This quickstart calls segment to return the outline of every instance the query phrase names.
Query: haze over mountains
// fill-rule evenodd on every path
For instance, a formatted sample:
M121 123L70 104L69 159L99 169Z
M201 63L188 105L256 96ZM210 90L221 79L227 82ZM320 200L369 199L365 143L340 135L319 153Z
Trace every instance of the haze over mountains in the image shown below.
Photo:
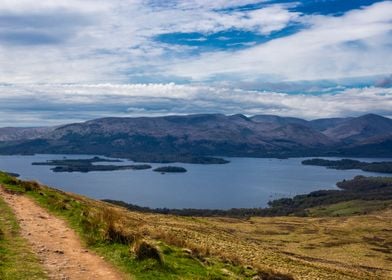
M139 161L168 161L199 162L202 156L241 156L264 157L315 156L356 156L385 157L392 156L392 120L375 114L369 114L358 117L321 119L309 121L303 119L270 115L259 115L248 117L239 114L228 116L220 114L204 114L198 115L130 118L102 118L80 123L76 123L55 127L25 128L0 128L0 154L11 154L51 153L96 154L129 158Z

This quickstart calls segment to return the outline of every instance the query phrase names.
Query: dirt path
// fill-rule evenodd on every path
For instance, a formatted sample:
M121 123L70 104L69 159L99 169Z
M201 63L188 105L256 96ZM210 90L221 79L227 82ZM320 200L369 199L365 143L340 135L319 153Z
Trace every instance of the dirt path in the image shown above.
M16 195L7 193L0 187L0 194L14 211L20 224L22 236L27 239L48 273L50 279L61 280L85 280L89 279L93 280L106 280L123 279L120 273L108 264L100 257L84 248L81 241L72 229L70 229L64 221L50 214L27 197L20 195Z

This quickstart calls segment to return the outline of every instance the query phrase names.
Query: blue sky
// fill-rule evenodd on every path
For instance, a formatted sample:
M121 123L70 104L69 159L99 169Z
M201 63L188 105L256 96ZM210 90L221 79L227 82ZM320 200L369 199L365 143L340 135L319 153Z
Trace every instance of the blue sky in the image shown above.
M128 0L70 0L64 1L0 0L0 126L54 124L85 120L102 116L123 116L204 113L278 114L309 118L354 115L372 112L392 117L392 1L348 0L304 0L300 1L276 0L225 0L150 1Z

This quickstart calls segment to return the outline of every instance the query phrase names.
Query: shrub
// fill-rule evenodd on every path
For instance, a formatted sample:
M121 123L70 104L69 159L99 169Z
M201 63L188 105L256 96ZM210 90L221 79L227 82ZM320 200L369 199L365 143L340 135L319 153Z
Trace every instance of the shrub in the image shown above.
M133 245L132 250L138 260L155 259L159 264L163 264L163 259L160 251L159 248L152 244L144 240L136 240Z
M121 215L114 209L110 207L103 207L101 208L86 208L82 210L80 220L80 224L88 237L88 242L90 245L99 242L103 241L113 243L117 243L124 244L128 245L135 241L137 234L132 232L127 231L122 227L121 220Z
M136 234L128 233L124 231L121 229L117 228L113 225L109 225L109 226L106 230L106 240L109 241L122 244L129 244L133 243L136 239Z
M263 267L258 267L258 272L254 279L267 280L293 280L295 279L292 275L286 274L281 273L270 269L266 269Z
M135 235L128 232L121 228L121 215L117 211L112 208L108 207L103 207L101 214L101 222L104 228L104 237L106 241L124 244L129 244L135 241Z
M20 182L19 180L13 177L8 176L4 181L4 183L10 185L15 186L19 184Z
M37 191L41 189L40 185L38 185L40 184L34 181L20 181L18 180L20 185L24 188L25 192L33 191Z

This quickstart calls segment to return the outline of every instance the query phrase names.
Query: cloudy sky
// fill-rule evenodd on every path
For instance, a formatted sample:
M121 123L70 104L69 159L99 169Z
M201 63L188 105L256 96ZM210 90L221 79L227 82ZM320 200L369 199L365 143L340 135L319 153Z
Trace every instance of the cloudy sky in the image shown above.
M153 0L149 1L129 0L0 0L0 126L31 126L66 123L106 116L147 116L196 113L254 114L273 114L302 117L308 119L336 116L355 116L370 112L392 117L392 1L356 0L181 0Z

